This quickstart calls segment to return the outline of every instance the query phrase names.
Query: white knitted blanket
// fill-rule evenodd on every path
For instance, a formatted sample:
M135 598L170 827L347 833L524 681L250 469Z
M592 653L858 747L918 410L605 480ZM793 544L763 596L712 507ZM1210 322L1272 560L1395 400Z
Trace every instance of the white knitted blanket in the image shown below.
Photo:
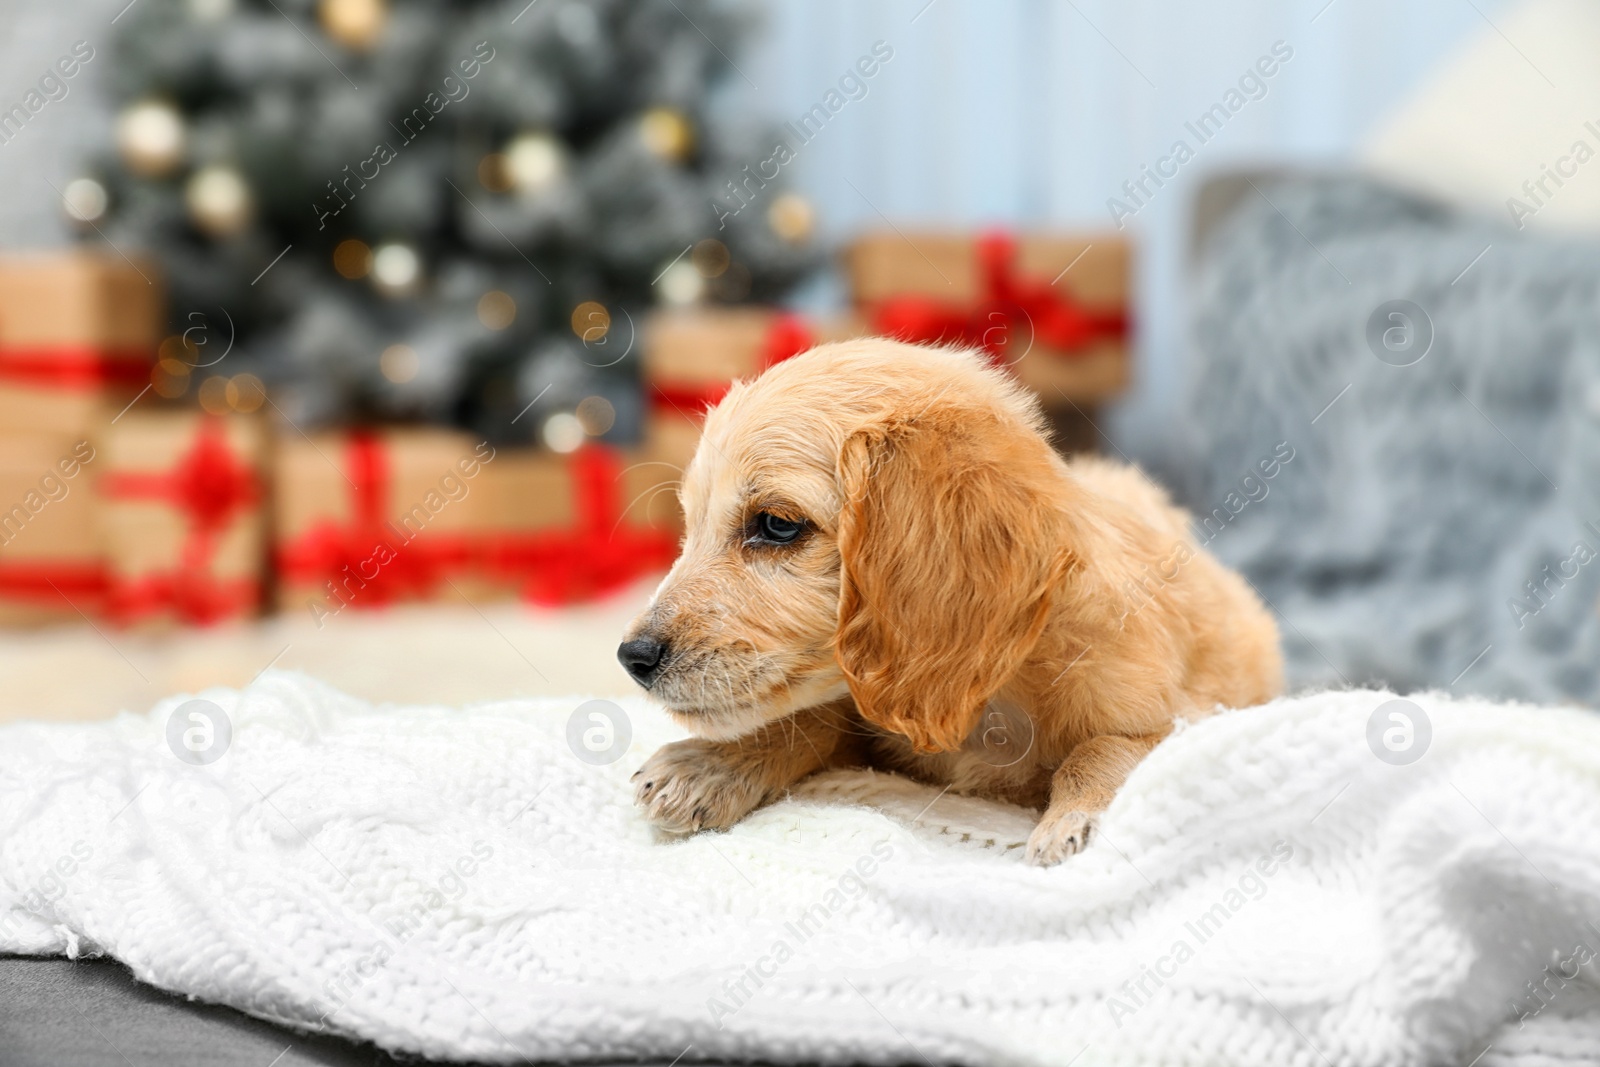
M1600 943L1600 724L1590 713L1413 696L1432 726L1372 716L1393 695L1366 691L1319 693L1212 718L1176 733L1135 771L1090 850L1051 870L1023 865L1029 814L863 772L828 774L723 834L659 842L633 809L628 775L672 730L646 704L625 704L633 741L613 764L580 759L567 737L577 700L510 703L464 709L371 707L295 674L271 673L244 691L207 692L232 725L225 752L209 764L173 755L220 747L176 700L103 724L0 728L0 950L36 954L112 954L149 983L298 1027L331 1030L430 1057L504 1062L633 1057L844 1063L1359 1065L1600 1063L1600 1000L1592 962Z

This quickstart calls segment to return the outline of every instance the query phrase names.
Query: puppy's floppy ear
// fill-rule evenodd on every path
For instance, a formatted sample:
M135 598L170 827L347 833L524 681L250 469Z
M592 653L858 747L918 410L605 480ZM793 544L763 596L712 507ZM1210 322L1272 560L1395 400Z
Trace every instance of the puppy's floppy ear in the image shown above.
M1049 611L1051 592L1071 562L1060 502L1050 490L1060 484L1047 444L1029 428L1005 424L992 412L952 404L932 407L914 418L854 434L841 450L839 475L844 494L838 537L842 566L836 656L861 714L873 724L906 735L921 752L956 750L976 725L986 703L1020 666L1038 639Z

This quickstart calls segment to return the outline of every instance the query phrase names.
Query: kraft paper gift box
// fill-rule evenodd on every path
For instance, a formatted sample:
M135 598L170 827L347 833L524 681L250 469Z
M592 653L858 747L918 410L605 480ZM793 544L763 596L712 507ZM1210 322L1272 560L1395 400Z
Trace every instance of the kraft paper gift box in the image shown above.
M91 442L62 435L37 434L0 437L0 625L25 626L79 620L97 615L102 608L107 580L96 481L103 457Z
M874 233L858 239L845 251L845 262L852 296L874 332L922 343L957 342L987 349L997 365L1006 366L1049 407L1098 404L1124 391L1129 381L1129 304L1132 287L1132 249L1124 237L1114 234L1060 235L991 233Z
M368 610L406 601L476 601L494 593L480 579L478 535L486 528L485 474L498 460L496 448L465 433L433 428L388 427L283 437L276 447L273 527L275 539L276 601L280 610L309 611L320 625L347 609Z
M101 431L148 383L166 317L165 294L154 266L132 264L112 254L72 252L0 256L0 432L33 431L85 436Z
M736 380L755 378L768 367L823 343L867 335L867 324L855 315L813 321L771 309L742 307L725 309L690 309L657 313L646 324L642 362L647 406L644 452L662 478L679 478L695 453L705 411L718 402ZM672 524L682 526L674 495L667 513Z
M647 575L667 570L676 553L676 501L672 493L675 476L640 452L591 443L567 455L532 449L502 450L485 477L485 506L490 523L480 540L484 576L527 601L547 606L575 603L601 597Z
M102 520L109 568L105 615L118 625L171 624L207 625L256 615L263 599L267 494L265 425L259 416L234 414L219 416L195 410L132 410L121 416L102 436L104 457L100 483Z
M718 401L735 380L754 378L767 368L819 344L866 335L866 324L853 316L811 321L787 312L767 308L739 307L723 309L688 309L658 312L647 321L644 333L642 370L646 385L658 403L678 406L697 417L703 408Z

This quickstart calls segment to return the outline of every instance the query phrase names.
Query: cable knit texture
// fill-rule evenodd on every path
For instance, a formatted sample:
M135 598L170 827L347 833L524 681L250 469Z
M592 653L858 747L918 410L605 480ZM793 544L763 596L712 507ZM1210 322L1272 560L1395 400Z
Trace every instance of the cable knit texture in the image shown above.
M634 741L617 762L597 767L575 758L566 729L579 700L505 703L464 709L371 707L297 674L270 673L245 690L207 692L234 726L227 754L203 767L175 759L165 737L179 699L99 725L18 725L0 730L0 952L116 956L146 982L300 1028L322 1028L433 1057L497 1062L641 1057L843 1063L1359 1065L1600 1063L1600 995L1593 980L1600 922L1600 726L1590 713L1414 695L1433 732L1423 757L1406 767L1380 761L1368 740L1368 721L1390 693L1329 691L1221 715L1180 730L1134 771L1088 851L1051 870L1021 862L1032 814L863 771L825 774L725 833L661 842L633 809L628 776L673 730L644 703L625 703Z
M1208 549L1246 575L1289 624L1282 631L1289 679L1297 685L1384 684L1403 692L1455 685L1457 692L1537 702L1600 701L1600 419L1600 245L1462 215L1364 178L1308 174L1257 183L1206 243L1195 280L1195 377L1188 405L1197 433L1169 472L1199 520L1213 517ZM1368 332L1395 324L1381 310L1393 300L1412 301L1413 350L1381 360ZM1254 476L1281 441L1295 456L1270 483Z

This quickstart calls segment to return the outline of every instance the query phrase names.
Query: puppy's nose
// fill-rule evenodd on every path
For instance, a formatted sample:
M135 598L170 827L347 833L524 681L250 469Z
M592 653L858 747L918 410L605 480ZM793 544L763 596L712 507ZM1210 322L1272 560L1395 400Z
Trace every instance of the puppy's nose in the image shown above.
M637 683L648 689L659 672L665 657L666 645L653 636L645 635L622 643L617 652L618 660Z

